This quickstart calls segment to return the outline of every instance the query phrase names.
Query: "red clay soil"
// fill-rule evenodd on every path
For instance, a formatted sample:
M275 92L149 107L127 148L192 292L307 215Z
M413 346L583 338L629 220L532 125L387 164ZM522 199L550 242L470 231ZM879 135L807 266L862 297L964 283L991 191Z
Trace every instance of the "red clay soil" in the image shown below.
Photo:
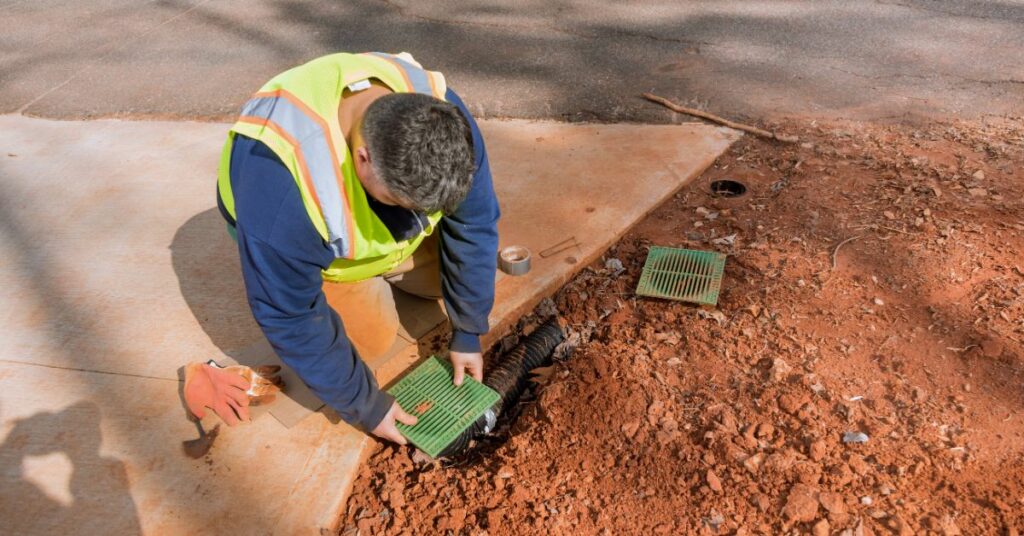
M380 444L356 483L343 524L342 534L946 534L1019 534L1024 523L1024 120L991 120L987 122L917 127L850 123L782 125L784 131L799 134L805 143L785 146L747 137L695 182L648 217L607 253L626 267L622 274L595 262L554 298L565 324L585 338L572 357L557 364L534 403L527 404L506 441L480 460L451 467L413 461L411 449ZM633 292L649 245L713 249L729 253L718 309L634 296ZM707 184L720 177L742 180L750 191L739 199L711 198ZM847 431L867 434L866 443L843 443Z

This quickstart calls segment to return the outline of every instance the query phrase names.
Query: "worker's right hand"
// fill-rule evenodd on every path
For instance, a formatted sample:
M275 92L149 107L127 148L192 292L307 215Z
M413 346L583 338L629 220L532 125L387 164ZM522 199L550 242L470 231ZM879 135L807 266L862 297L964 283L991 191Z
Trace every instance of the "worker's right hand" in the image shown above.
M402 423L410 426L415 425L418 421L417 417L406 412L395 401L384 417L371 433L378 437L392 441L401 445L407 444L407 440L401 434L396 426L396 420Z
M228 426L233 426L241 420L249 420L249 399L247 392L251 384L238 373L203 363L191 363L185 366L185 377L184 396L188 410L200 420L204 417L206 408L211 408Z

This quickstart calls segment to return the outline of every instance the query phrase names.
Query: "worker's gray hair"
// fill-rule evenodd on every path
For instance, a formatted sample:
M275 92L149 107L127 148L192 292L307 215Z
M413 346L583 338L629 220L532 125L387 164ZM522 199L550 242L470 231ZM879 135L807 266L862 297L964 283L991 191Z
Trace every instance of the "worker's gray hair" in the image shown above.
M374 171L391 193L405 204L429 213L440 210L449 215L461 204L470 189L474 169L474 159L472 135L468 121L456 106L426 95L414 93L395 93L378 98L367 109L362 122L362 132Z

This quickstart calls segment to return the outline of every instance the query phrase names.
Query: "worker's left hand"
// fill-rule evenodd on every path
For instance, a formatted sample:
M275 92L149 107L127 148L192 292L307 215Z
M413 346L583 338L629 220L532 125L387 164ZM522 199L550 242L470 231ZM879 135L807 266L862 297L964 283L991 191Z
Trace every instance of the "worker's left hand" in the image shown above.
M463 383L465 372L467 369L471 377L480 382L483 382L483 363L482 352L469 353L450 351L450 360L453 366L454 376L454 385L459 386Z

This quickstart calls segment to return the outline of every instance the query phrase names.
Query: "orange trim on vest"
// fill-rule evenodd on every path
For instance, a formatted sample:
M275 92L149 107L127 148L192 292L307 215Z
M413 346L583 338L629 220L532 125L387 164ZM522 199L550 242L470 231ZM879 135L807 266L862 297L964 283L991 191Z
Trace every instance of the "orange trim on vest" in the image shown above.
M269 128L287 141L293 146L303 175L302 179L318 210L321 214L321 218L323 217L316 191L311 182L311 176L307 167L305 159L300 146L296 140L282 128L274 122L264 118L249 116L240 116L237 122L241 122Z
M383 59L393 66L399 73L404 81L406 86L409 90L414 92L415 90L414 86L411 81L405 69L400 64L395 61L390 57L380 56L376 55L372 55L371 57Z
M354 259L356 254L356 244L354 235L355 229L355 223L352 216L352 207L349 202L340 163L337 159L336 148L330 129L321 116L315 112L293 94L283 88L267 92L257 92L253 98L276 97L282 97L286 99L319 124L324 131L330 150L330 154L343 205L346 207L345 214L347 224L349 249L349 259ZM301 150L295 140L285 134L289 142L300 152ZM313 195L318 208L323 216L318 199L314 188L310 190ZM308 171L303 166L303 172L308 175ZM307 188L311 187L308 180Z
M443 96L439 97L438 94L438 90L435 83L434 76L432 73L424 70L427 79L431 89L432 97L439 99L444 100Z

